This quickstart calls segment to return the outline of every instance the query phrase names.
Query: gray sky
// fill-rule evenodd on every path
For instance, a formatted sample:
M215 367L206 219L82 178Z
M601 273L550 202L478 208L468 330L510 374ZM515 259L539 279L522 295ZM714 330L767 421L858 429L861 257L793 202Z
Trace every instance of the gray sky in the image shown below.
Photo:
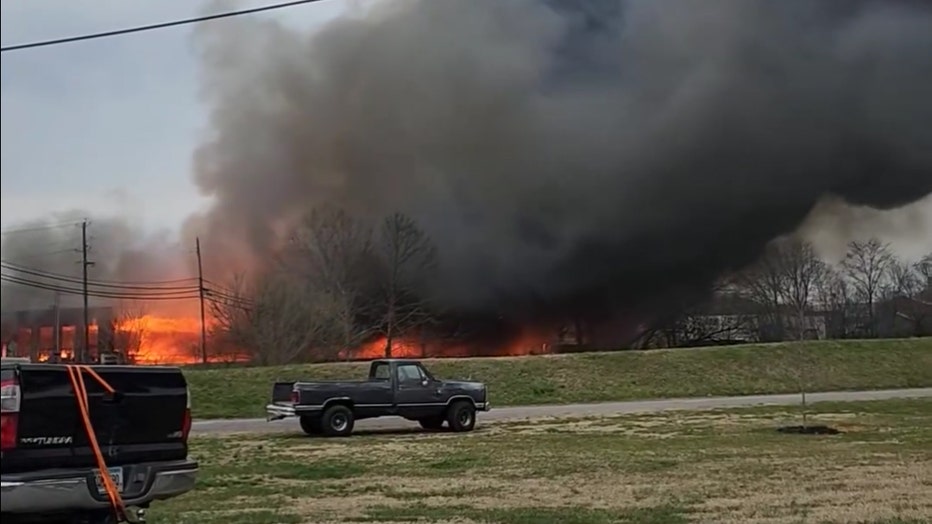
M99 215L121 214L152 229L175 228L188 214L206 204L189 181L191 154L205 131L205 109L198 99L198 62L192 43L192 25L51 47L2 53L2 202L0 220L4 229L23 221L77 208ZM212 12L278 3L274 0L230 2L143 0L2 0L2 38L3 46L115 29L201 15L209 4ZM275 17L292 25L313 28L342 12L348 3L343 0L324 0L318 3L252 16Z

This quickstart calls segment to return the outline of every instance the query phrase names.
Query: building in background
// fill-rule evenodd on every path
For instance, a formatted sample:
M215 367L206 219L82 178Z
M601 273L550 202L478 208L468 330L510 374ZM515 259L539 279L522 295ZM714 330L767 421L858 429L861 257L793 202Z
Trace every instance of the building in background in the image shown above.
M51 308L42 310L3 311L0 317L0 335L2 335L2 356L7 357L28 357L33 361L63 360L70 361L81 351L84 340L84 308ZM88 358L94 361L98 359L101 349L106 352L108 348L101 348L101 342L113 338L109 332L113 324L114 310L110 307L94 307L89 309L89 327ZM58 336L56 336L56 324L58 328Z

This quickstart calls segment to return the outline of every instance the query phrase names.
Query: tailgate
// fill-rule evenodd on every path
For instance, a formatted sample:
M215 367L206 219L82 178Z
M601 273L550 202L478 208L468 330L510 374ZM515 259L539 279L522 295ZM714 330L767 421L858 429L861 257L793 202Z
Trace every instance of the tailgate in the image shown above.
M294 388L295 382L291 381L292 382L275 382L273 386L271 402L274 403L292 403L293 401L292 393Z
M129 366L93 366L94 370L116 390L116 395L108 394L96 380L85 372L84 379L88 393L90 418L107 465L183 459L187 456L185 426L189 422L188 396L185 378L178 368ZM91 467L96 464L66 368L53 365L26 365L19 369L21 396L16 448L3 453L3 472L27 469L79 467Z

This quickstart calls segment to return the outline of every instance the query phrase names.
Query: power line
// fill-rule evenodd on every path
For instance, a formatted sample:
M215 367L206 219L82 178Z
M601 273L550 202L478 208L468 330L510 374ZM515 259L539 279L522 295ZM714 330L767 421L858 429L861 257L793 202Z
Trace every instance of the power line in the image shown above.
M78 222L66 222L62 223L45 225L20 228L16 228L3 230L0 234L7 235L32 232L58 229L69 226L77 227L82 223Z
M196 289L196 277L158 281L113 281L88 279L88 286L135 290L163 290ZM83 283L83 279L76 277L29 267L6 261L0 261L1 268L38 277L70 283ZM169 284L178 284L190 281L191 286L174 286Z
M316 2L321 0L296 0L287 2L246 9L238 10L191 18L108 31L75 36L13 45L0 48L0 52L15 51L34 48L57 45L102 38L117 36L202 22L275 10Z
M94 290L90 290L86 293L88 297L144 301L145 300L176 300L195 299L199 297L196 289L184 291L173 291L160 293L144 294L135 294ZM0 274L0 281L6 282L32 288L40 289L74 295L84 295L84 289L69 287L62 285L32 280L4 274Z
M247 298L237 297L229 295L207 288L205 288L205 299L215 303L227 303L233 305L239 305L243 306L252 305L253 301Z
M42 252L32 252L21 255L17 253L16 259L17 263L21 263L24 261L28 261L47 258L69 253L72 254L78 250L74 248L64 248L58 250Z

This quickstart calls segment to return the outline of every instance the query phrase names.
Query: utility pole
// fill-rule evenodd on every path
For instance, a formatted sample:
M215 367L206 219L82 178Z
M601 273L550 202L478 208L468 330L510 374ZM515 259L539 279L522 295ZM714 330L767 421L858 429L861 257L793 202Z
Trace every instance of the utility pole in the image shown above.
M202 265L202 260L199 237L196 237L196 251L198 275L199 300L200 306L201 351L202 363L206 364L208 362L207 353L207 348L205 304L205 290Z
M54 306L55 321L54 322L54 354L56 363L61 361L61 328L60 305L60 293L56 290L54 297L55 297Z
M87 227L88 223L86 219L82 223L82 284L83 306L83 342L82 349L79 355L79 363L87 363L89 351L89 341L90 337L89 322L89 306L88 283L88 267L94 264L88 261L88 253L89 247L87 241Z

